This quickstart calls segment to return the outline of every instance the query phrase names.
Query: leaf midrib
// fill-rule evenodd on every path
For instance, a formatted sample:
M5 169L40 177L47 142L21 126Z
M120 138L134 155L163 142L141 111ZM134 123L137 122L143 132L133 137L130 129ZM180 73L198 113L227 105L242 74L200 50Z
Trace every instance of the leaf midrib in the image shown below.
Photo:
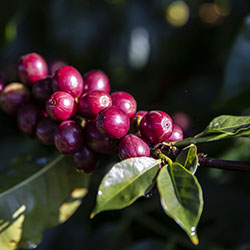
M56 164L63 159L64 155L59 155L59 156L47 165L37 172L29 177L18 183L12 187L8 189L2 193L0 194L0 198L1 198L6 195L7 195L12 192L25 185L32 181L43 174L51 168Z
M149 168L141 174L135 177L130 181L132 182L130 182L125 185L114 194L113 198L109 199L108 198L105 202L101 203L104 204L103 208L104 206L105 208L105 204L106 204L110 201L116 196L120 193L126 188L133 182L140 178L143 174L152 169L158 165L159 165L159 162L156 163L156 164Z
M247 122L245 122L241 124L237 124L229 126L226 126L222 128L217 128L213 126L219 121L215 121L211 122L214 124L211 124L211 128L209 125L208 127L208 131L214 129L220 130L235 129L235 128L248 125L248 126L243 128L242 129L247 128L245 129L249 128L250 124L250 119L249 117L249 122L245 123ZM226 117L232 118L235 116L227 116ZM241 117L238 119L242 119ZM240 129L242 128L240 128L238 128Z
M177 188L177 184L174 176L173 170L173 166L169 165L171 174L172 175L171 178L173 182L172 182L175 188L175 190L178 190L175 192L177 196L177 197L181 204L183 204L183 202L179 194L179 192L176 192L180 189Z
M186 160L183 166L184 166L186 169L189 161L188 159L189 159L191 153L189 152L193 149L190 147L187 154Z
M193 175L194 179L194 180L198 188L199 196L200 203L199 208L197 212L197 215L194 221L194 226L196 227L198 223L199 219L200 218L203 205L203 202L201 188L199 183L197 179ZM171 212L167 212L173 219L178 221L183 228L188 229L177 216L173 215ZM182 200L179 204L180 207L183 211L183 215L184 213L186 218L186 210L187 210L185 206L183 205ZM177 199L179 199L179 193L177 196ZM176 184L174 181L174 186L176 186ZM183 170L187 171L184 167ZM166 205L165 201L164 202ZM171 173L172 175L172 172ZM178 204L177 205L178 207Z

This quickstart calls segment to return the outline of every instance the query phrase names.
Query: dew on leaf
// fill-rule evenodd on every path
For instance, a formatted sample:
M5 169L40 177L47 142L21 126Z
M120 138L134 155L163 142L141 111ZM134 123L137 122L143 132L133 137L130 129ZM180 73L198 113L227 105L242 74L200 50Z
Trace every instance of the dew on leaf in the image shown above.
M29 249L34 249L38 246L34 243L29 241L26 243L28 243Z

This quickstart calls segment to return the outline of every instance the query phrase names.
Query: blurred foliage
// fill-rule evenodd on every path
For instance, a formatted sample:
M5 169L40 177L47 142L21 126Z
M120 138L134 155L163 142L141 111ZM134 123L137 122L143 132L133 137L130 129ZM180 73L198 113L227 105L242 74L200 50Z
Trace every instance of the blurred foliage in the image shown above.
M20 55L33 51L40 53L52 64L58 60L63 61L78 68L83 74L93 68L103 69L111 79L112 91L119 90L128 91L137 98L139 109L161 109L173 115L178 112L184 113L191 123L186 131L186 135L192 135L203 130L210 120L220 114L249 114L249 92L250 26L248 14L250 10L250 2L245 0L192 0L188 1L162 0L145 1L141 0L130 1L122 0L87 0L83 1L75 0L28 0L24 1L10 0L1 3L0 14L0 68L11 82L16 80L16 64ZM94 206L94 195L101 176L106 172L104 166L112 160L104 157L91 181L91 190L83 200L83 204L73 217L62 225L45 231L43 241L37 250L124 249L250 249L250 218L249 214L250 202L248 189L250 178L249 174L212 170L198 169L197 176L203 189L205 202L204 209L199 228L200 245L196 247L191 245L184 232L170 219L166 217L160 206L157 192L151 199L141 199L130 207L120 211L105 212L90 220L89 215ZM228 159L250 161L249 144L249 139L238 139L199 145L198 151L206 153L210 156ZM1 145L11 136L18 135L15 119L0 112L0 131ZM6 151L6 160L9 151L14 150L15 144L1 150Z
M8 141L6 141L0 147L0 159L6 159L5 152L2 147L12 148L9 153L9 163L2 162L0 180L0 209L1 213L0 220L0 246L2 250L16 249L19 247L31 248L41 242L44 230L57 225L66 221L77 209L81 205L81 201L88 191L89 176L84 174L80 174L75 171L72 159L65 156L56 154L50 149L41 145L38 141L19 137L8 136ZM15 145L16 150L11 146ZM7 165L9 167L4 169Z

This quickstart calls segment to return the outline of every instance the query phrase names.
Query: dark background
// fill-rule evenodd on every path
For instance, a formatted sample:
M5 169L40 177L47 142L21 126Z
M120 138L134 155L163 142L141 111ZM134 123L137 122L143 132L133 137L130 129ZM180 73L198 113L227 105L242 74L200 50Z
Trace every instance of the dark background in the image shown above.
M219 114L249 114L250 100L250 20L247 16L250 10L250 2L246 0L220 0L212 1L192 0L188 1L154 0L149 1L101 0L82 1L78 0L39 0L13 1L1 1L0 16L0 68L11 82L17 80L16 71L16 63L21 55L31 52L37 52L46 58L51 66L60 61L75 67L83 74L92 69L101 69L107 73L111 82L112 91L121 90L130 92L137 100L139 109L149 110L160 109L172 115L183 128L186 136L191 136L204 129L210 120ZM92 192L84 199L83 204L74 216L64 224L45 232L43 241L37 250L124 249L250 249L250 178L249 174L206 169L198 169L197 176L203 189L205 202L204 209L198 229L200 243L198 247L193 246L184 232L162 212L157 193L150 199L141 199L129 208L119 211L105 212L90 221L89 214L94 204ZM245 161L250 160L250 139L239 139L202 145L198 149L213 157ZM0 112L1 142L11 134L18 133L15 118L11 118ZM101 164L106 164L110 159L104 158ZM92 179L92 186L99 181Z

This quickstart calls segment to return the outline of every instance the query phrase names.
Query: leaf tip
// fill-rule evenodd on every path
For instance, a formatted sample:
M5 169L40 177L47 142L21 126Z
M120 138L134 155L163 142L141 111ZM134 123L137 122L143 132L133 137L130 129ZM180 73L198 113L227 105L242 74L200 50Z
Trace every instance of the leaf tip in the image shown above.
M92 219L96 216L97 212L96 214L95 209L92 213L91 211L90 218L91 219Z
M198 245L199 244L199 240L197 235L193 235L195 236L191 236L191 240L194 245Z

